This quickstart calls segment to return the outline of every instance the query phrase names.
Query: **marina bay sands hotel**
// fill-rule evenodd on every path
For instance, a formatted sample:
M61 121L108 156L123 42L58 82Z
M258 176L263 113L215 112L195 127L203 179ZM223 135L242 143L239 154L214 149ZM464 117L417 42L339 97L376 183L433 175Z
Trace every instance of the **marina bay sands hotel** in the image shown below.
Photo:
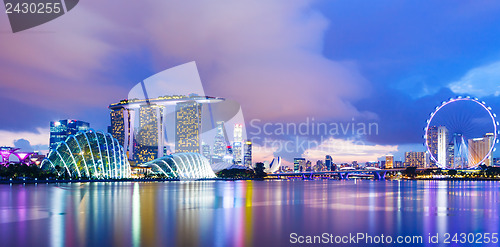
M128 160L133 160L139 163L144 163L165 155L166 141L166 127L173 128L166 123L175 120L175 153L188 152L193 152L200 153L200 138L202 123L202 104L207 104L220 102L224 100L223 98L193 95L186 96L182 95L176 95L172 96L164 96L152 99L130 99L109 105L111 121L108 132L121 143L127 153Z

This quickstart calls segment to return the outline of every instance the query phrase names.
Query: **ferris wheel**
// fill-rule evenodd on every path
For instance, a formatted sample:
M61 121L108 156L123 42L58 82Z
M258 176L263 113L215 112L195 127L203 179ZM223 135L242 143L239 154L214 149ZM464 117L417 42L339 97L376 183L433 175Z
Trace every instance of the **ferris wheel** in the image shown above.
M496 114L493 113L491 107L487 106L485 102L475 98L458 96L445 101L432 112L425 128L424 140L431 163L441 168L460 169L475 168L482 164L491 165L492 161L491 156L496 149L495 144L499 142L497 137L500 133L498 130L499 123L496 119Z

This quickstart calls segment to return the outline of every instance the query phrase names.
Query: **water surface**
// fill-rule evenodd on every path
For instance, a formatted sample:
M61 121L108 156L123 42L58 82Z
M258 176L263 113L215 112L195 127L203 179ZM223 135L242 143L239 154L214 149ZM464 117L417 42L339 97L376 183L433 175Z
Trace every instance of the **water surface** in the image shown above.
M305 236L327 233L340 236L361 233L373 235L407 236L422 235L426 246L464 246L457 244L427 244L429 234L460 233L499 233L499 183L487 181L381 181L356 180L340 181L330 180L298 181L227 181L128 183L86 183L19 185L0 185L0 246L299 246L291 243L290 233ZM342 246L361 246L355 244Z

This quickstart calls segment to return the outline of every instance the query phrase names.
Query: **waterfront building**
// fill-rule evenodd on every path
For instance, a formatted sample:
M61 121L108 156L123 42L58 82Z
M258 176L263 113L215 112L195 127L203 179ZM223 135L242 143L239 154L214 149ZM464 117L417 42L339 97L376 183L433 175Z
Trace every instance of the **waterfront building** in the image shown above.
M496 157L498 158L493 158L493 164L491 165L496 166L500 166L500 158Z
M232 148L233 146L234 162L237 164L241 164L242 162L242 155L243 143L242 145L243 137L243 125L241 124L236 124L235 123L233 135L234 137Z
M41 164L46 157L45 155L38 153L35 152L29 156L30 163L34 165L41 166Z
M50 122L50 131L49 148L52 149L56 148L59 143L65 141L70 135L74 135L81 131L86 131L90 129L90 124L86 122L78 120L66 119L67 120L62 120Z
M447 166L449 163L450 153L449 155L449 150L448 146L450 142L449 133L448 129L444 126L439 126L438 129L438 141L437 150L438 164L442 166Z
M305 168L304 171L311 171L312 169L312 162L309 160L307 160L305 164Z
M447 146L447 152L446 150L447 160L447 167L455 167L454 164L455 157L454 159L455 148L454 137L451 141L450 139L449 142Z
M325 165L327 169L327 170L331 170L332 164L333 164L333 160L331 155L326 155L325 158Z
M394 156L392 155L387 155L386 158L385 163L385 167L386 169L390 169L394 168Z
M116 109L111 109L110 114L110 120L111 125L109 126L108 127L108 133L110 133L122 146L126 147L125 142L125 120L128 124L130 121L129 114L128 110L121 108L114 108ZM127 133L128 137L129 133ZM126 114L126 119L125 117ZM128 129L127 132L129 131Z
M294 172L300 172L305 171L304 167L306 163L306 162L305 158L294 158Z
M178 153L190 152L195 153L200 153L200 138L202 119L202 109L201 104L195 101L188 101L184 102L177 103L176 108L176 125L175 148L175 152Z
M412 152L405 152L405 161L404 163L405 167L409 167L426 168L426 152L416 152L410 151Z
M161 133L157 133L162 129L162 106L152 105L142 105L139 109L139 127L138 131L135 136L135 155L133 160L139 163L143 163L148 162L157 158L163 156L163 146L162 141L163 141Z
M427 141L429 148L430 153L429 155L430 157L434 157L434 159L437 159L438 157L438 127L436 126L430 126L427 132ZM431 167L432 166L436 164L436 161L431 158L430 163Z
M214 139L214 143L212 157L212 161L215 163L221 162L226 154L229 143L226 130L225 128L224 121L218 121L217 124L216 130L216 134Z
M382 160L380 161L379 162L379 168L385 168L386 160Z
M163 96L156 98L122 100L122 101L109 105L111 121L108 131L123 146L129 160L135 160L140 163L149 161L165 155L166 149L165 145L166 141L165 136L169 114L167 108L174 107L176 111L174 115L176 126L170 126L175 129L174 132L177 135L171 139L173 143L175 138L175 152L200 152L200 142L202 107L203 104L209 104L223 101L223 98L210 97L191 94L188 96L183 95ZM139 120L139 125L135 124Z
M131 174L130 165L126 157L123 147L109 133L105 134L99 131L90 130L83 132L79 132L75 135L71 135L64 141L59 143L57 147L51 150L47 158L42 161L41 168L50 171L54 171L61 175L65 173L68 177L75 178L80 178L84 177L89 178L109 179L110 178L129 178Z
M326 166L324 164L322 160L318 160L317 159L316 164L313 168L312 170L315 171L324 171L326 170Z
M210 161L211 159L211 149L209 144L202 142L201 148L202 152L202 155ZM210 163L212 163L211 161Z
M244 161L243 159L244 166L251 167L252 165L252 142L249 140L247 140L244 145Z
M267 173L273 173L278 172L281 166L281 157L276 157L268 164L266 161L264 164L264 172Z
M491 133L489 133L484 136L485 137L479 138L468 139L469 158L470 157L469 163L469 167L473 167L475 165L482 165L478 163L489 153L489 152L493 143L494 135ZM485 165L490 166L491 162L490 157L487 157L483 162Z
M352 167L357 168L359 168L358 162L356 161L352 161L351 165L352 163Z
M404 166L404 162L402 161L394 161L394 168L403 168Z

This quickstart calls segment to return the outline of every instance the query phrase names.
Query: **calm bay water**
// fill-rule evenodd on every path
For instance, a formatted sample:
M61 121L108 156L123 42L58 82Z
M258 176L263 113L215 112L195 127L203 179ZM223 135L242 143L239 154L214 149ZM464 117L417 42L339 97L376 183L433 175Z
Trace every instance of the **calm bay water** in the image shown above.
M359 180L337 181L326 180L310 181L238 181L234 182L216 181L136 183L87 183L20 185L0 185L0 246L296 246L290 243L290 234L305 235L318 235L328 233L340 236L361 233L389 236L422 236L426 246L465 246L458 244L428 244L428 236L438 234L442 243L443 233L500 233L499 211L500 207L499 182L465 181L377 181ZM498 246L499 244L476 244L476 246ZM340 246L362 246L359 244L344 244ZM415 243L403 246L417 246Z

